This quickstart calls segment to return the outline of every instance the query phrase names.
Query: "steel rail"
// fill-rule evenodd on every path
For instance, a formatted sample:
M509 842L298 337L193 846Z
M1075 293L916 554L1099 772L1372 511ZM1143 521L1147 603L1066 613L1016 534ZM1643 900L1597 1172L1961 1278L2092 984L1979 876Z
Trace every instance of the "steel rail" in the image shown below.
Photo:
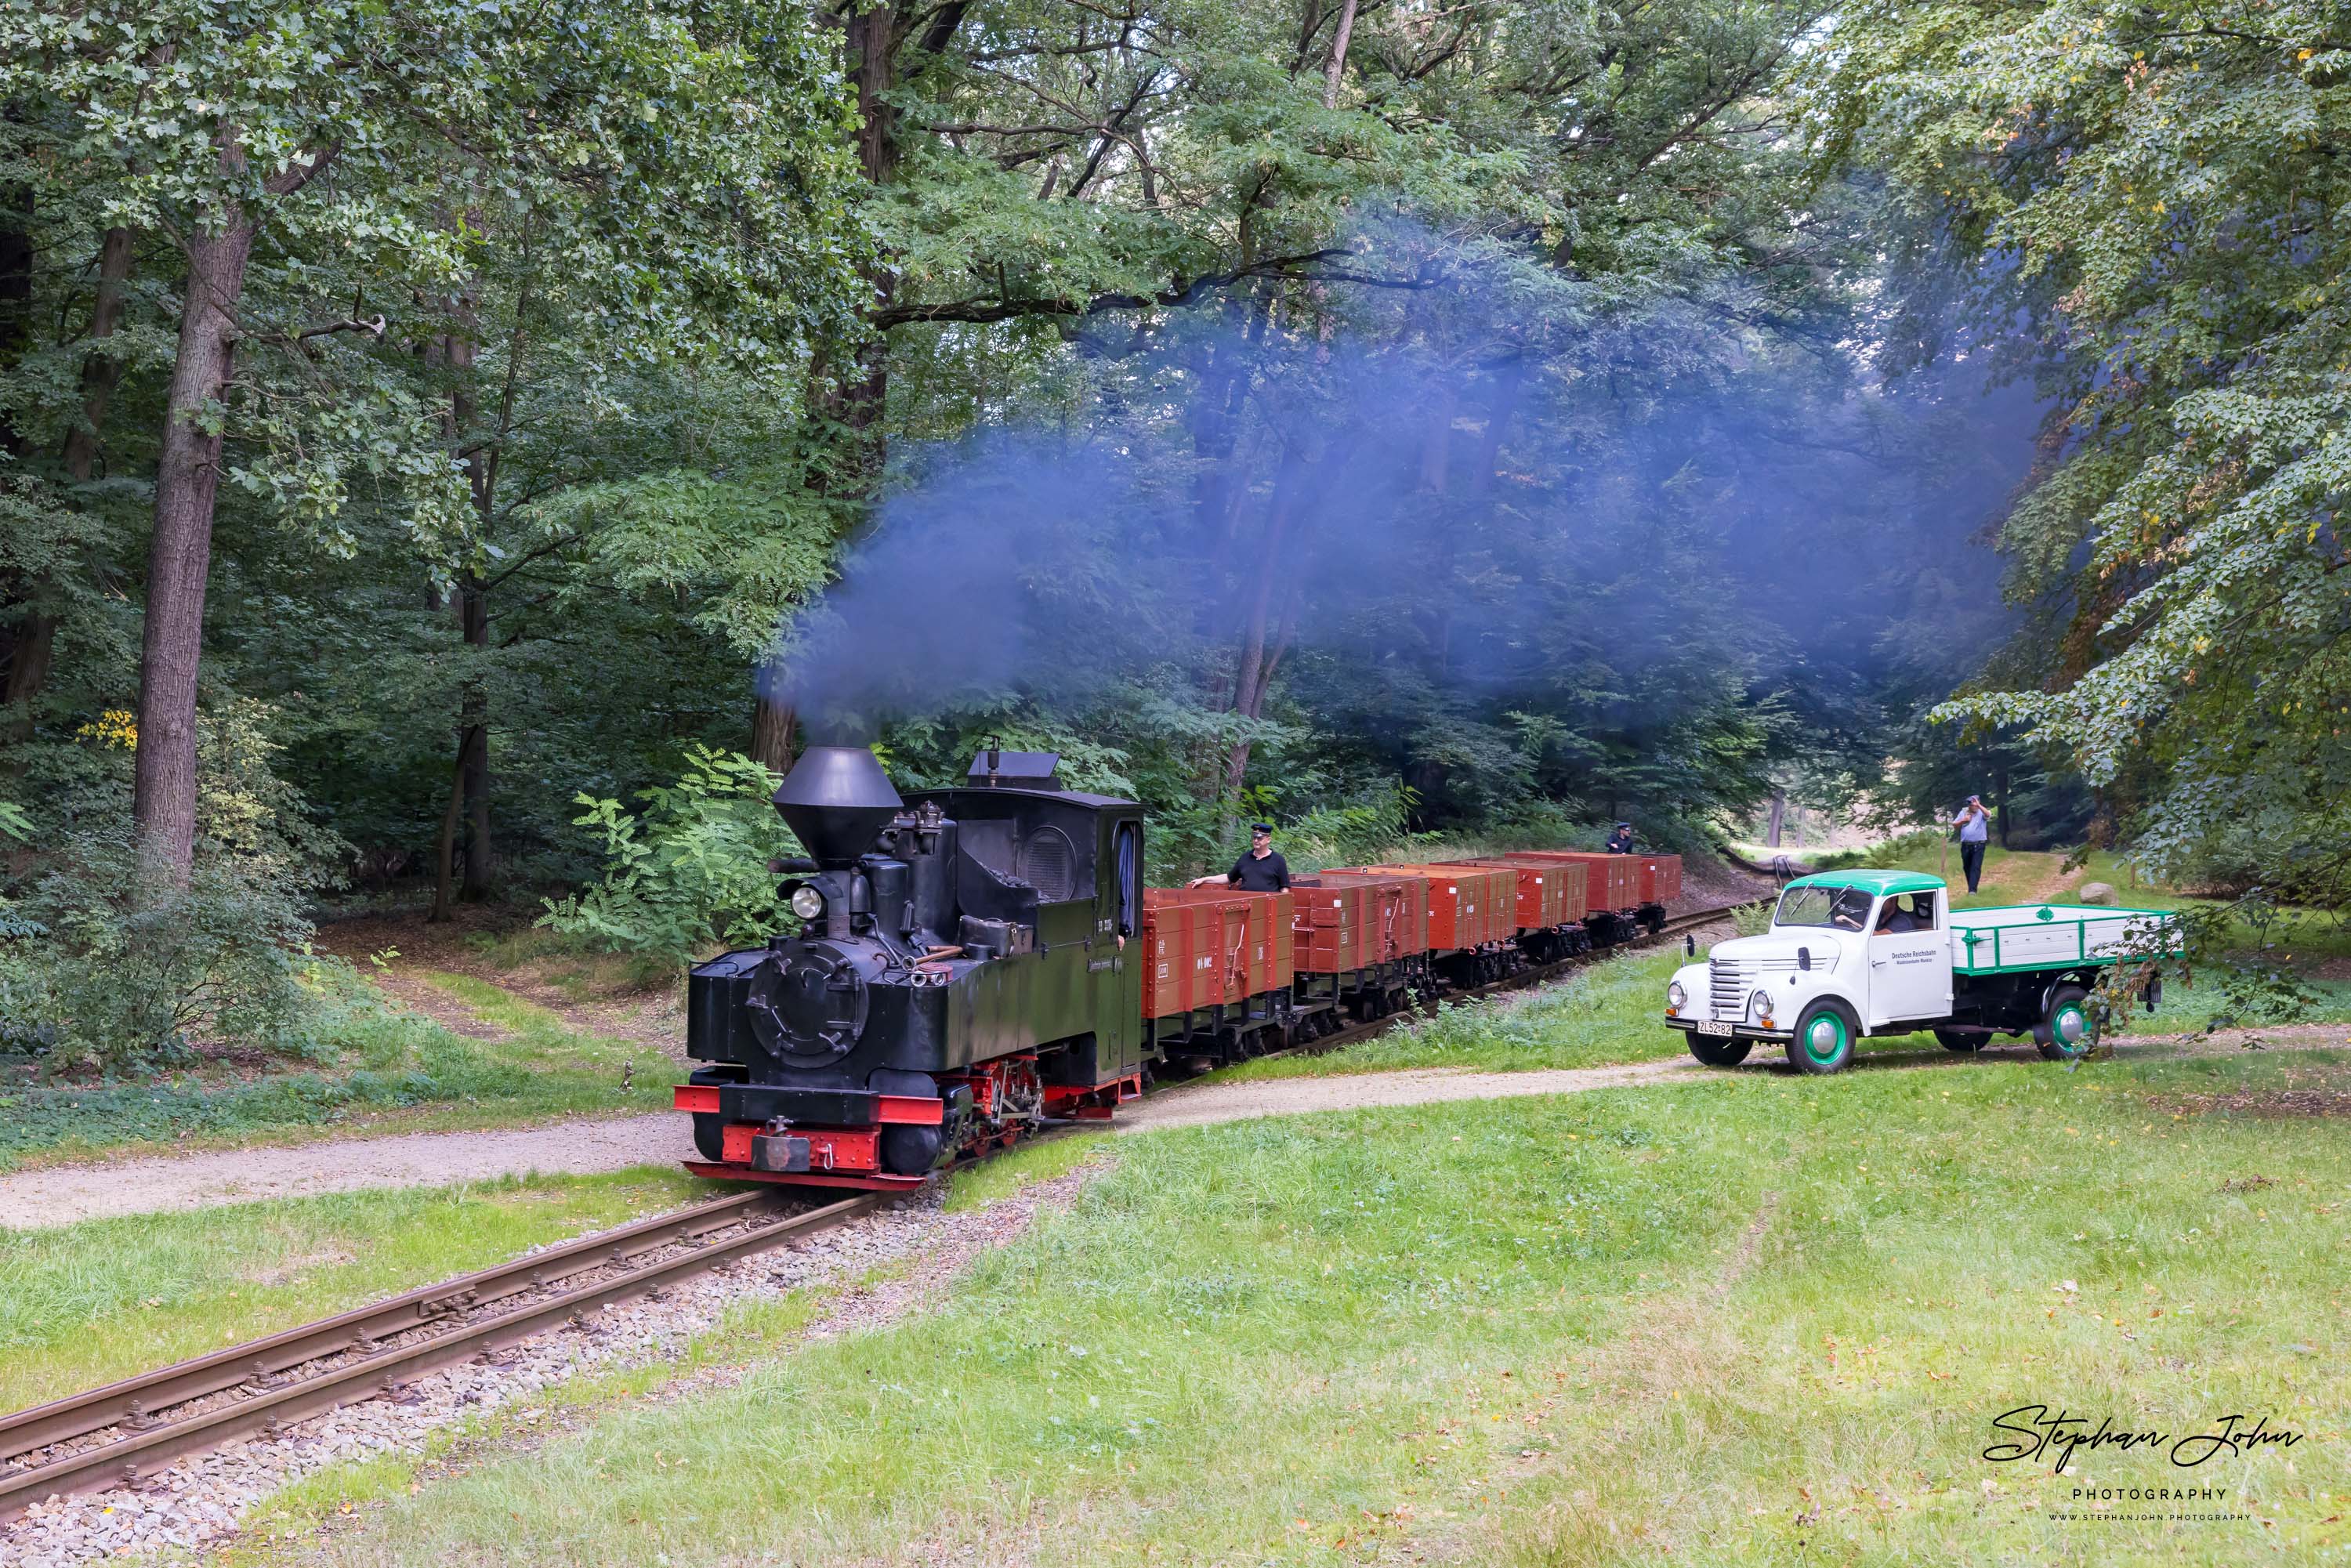
M764 1191L739 1195L588 1238L397 1298L0 1419L0 1460L112 1429L120 1435L33 1467L0 1472L0 1511L47 1498L131 1483L159 1467L256 1432L271 1433L305 1417L379 1396L420 1375L502 1347L754 1252L845 1223L901 1195L862 1194L760 1227L746 1223L778 1207L778 1195ZM732 1225L739 1232L402 1346L378 1351L375 1343L480 1305L657 1249L691 1242ZM180 1417L154 1413L257 1382L256 1393ZM345 1365L279 1383L276 1373L340 1353L353 1356Z
M903 1196L895 1192L862 1193L762 1227L747 1224L789 1201L789 1192L770 1188L732 1196L585 1237L492 1267L0 1418L0 1514L43 1499L136 1483L142 1475L255 1433L271 1434L311 1416L389 1395L420 1375L498 1349L765 1249L845 1223ZM739 1225L739 1233L388 1351L379 1344L497 1301ZM1657 932L1531 968L1461 993L1451 999L1531 988L1570 971L1724 918L1734 905L1669 917ZM1280 1051L1328 1051L1378 1034L1434 1004L1425 1004ZM120 1435L35 1466L6 1469L32 1453L110 1431ZM174 1417L170 1410L249 1385L255 1393ZM288 1375L336 1354L352 1357L345 1364L307 1377Z

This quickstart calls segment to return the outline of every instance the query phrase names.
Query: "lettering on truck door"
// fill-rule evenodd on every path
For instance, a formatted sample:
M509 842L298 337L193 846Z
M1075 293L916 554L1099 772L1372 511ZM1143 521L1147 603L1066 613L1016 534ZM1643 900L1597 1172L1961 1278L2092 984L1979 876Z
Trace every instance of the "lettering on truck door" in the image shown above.
M1949 1017L1952 1002L1952 968L1944 892L1922 892L1888 897L1880 903L1866 945L1869 967L1868 1028L1905 1019L1936 1019ZM1888 924L1907 929L1884 930Z

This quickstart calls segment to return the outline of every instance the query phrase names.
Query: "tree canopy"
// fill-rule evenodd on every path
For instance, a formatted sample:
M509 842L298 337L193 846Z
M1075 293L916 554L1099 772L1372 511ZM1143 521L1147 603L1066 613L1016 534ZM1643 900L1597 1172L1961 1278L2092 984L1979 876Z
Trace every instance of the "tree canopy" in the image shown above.
M914 0L826 11L683 0L587 19L503 5L323 4L289 6L74 5L0 16L0 793L11 807L15 974L191 900L281 945L322 885L429 886L436 915L466 899L573 895L619 842L650 866L758 836L733 800L811 736L870 736L910 779L953 778L983 737L1061 747L1081 779L1146 801L1159 873L1202 864L1263 811L1332 847L1418 828L1579 836L1620 815L1683 843L1785 796L1916 817L1967 785L2034 837L2126 839L2153 863L2324 883L2339 852L2334 251L2327 152L2339 60L2319 12L2118 10L2091 0L1982 8L1667 0L1623 10L1483 0L1433 10L1356 0ZM768 917L754 887L720 876L725 924ZM685 939L693 904L654 900L667 946Z

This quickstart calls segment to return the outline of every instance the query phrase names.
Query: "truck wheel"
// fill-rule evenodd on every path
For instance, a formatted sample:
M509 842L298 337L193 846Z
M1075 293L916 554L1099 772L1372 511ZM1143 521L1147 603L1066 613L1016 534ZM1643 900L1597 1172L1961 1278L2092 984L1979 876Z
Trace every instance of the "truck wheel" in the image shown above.
M1991 1030L1982 1030L1938 1027L1933 1030L1935 1037L1945 1049L1958 1052L1977 1052L1988 1046L1991 1037Z
M1729 1068L1737 1066L1746 1059L1752 1047L1752 1040L1700 1036L1694 1031L1685 1031L1688 1048L1695 1060L1709 1067Z
M1825 999L1813 1004L1803 1014L1785 1049L1789 1062L1802 1072L1823 1075L1840 1071L1850 1065L1858 1026L1851 1014L1840 1003Z
M2052 1061L2074 1060L2086 1054L2096 1044L2096 1027L2085 1002L2088 992L2079 986L2062 986L2053 992L2043 1023L2032 1030L2032 1037L2042 1056Z

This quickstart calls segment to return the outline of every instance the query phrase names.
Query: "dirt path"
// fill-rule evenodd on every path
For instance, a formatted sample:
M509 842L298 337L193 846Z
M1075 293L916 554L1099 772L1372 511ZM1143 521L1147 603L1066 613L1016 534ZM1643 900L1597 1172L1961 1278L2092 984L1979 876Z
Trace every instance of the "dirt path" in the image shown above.
M1640 1063L1587 1068L1476 1073L1447 1069L1406 1070L1372 1073L1187 1085L1165 1091L1119 1113L1117 1125L1123 1131L1141 1131L1327 1111L1569 1093L1677 1080L1700 1082L1708 1074L1693 1061L1685 1057Z
M188 1211L215 1205L389 1187L441 1186L530 1174L592 1174L676 1161L683 1140L681 1119L672 1112L622 1118L567 1120L538 1127L493 1131L403 1134L278 1147L257 1147L43 1169L0 1177L0 1228L34 1229L129 1214Z
M509 1031L480 1019L465 1003L414 975L417 969L442 971L476 979L551 1013L566 1030L656 1049L684 1062L683 987L633 988L596 972L606 966L599 959L552 955L517 962L494 963L477 945L512 928L510 915L460 905L457 920L434 925L409 916L361 916L321 925L315 939L319 949L345 958L395 1002L465 1035L494 1040L512 1038ZM377 964L371 955L395 954ZM569 975L570 985L557 983L559 975Z
M621 1118L573 1119L528 1129L402 1134L285 1147L259 1147L48 1168L0 1177L0 1228L33 1229L136 1213L183 1212L222 1204L399 1186L439 1186L528 1175L585 1175L675 1163L686 1154L683 1121L671 1112ZM1295 1079L1208 1082L1168 1088L1120 1113L1116 1130L1136 1132L1329 1111L1583 1092L1601 1089L1715 1082L1724 1076L1683 1056L1631 1064L1501 1072L1424 1069ZM2351 1049L2351 1026L2334 1024L2131 1039L2124 1049L2136 1057L2240 1054L2252 1041L2275 1049ZM1865 1053L1855 1064L1863 1071L1959 1068L1974 1058L1935 1050ZM1778 1052L1752 1055L1739 1073L1786 1072ZM2002 1042L1983 1055L1992 1059L2032 1056L2030 1043Z

